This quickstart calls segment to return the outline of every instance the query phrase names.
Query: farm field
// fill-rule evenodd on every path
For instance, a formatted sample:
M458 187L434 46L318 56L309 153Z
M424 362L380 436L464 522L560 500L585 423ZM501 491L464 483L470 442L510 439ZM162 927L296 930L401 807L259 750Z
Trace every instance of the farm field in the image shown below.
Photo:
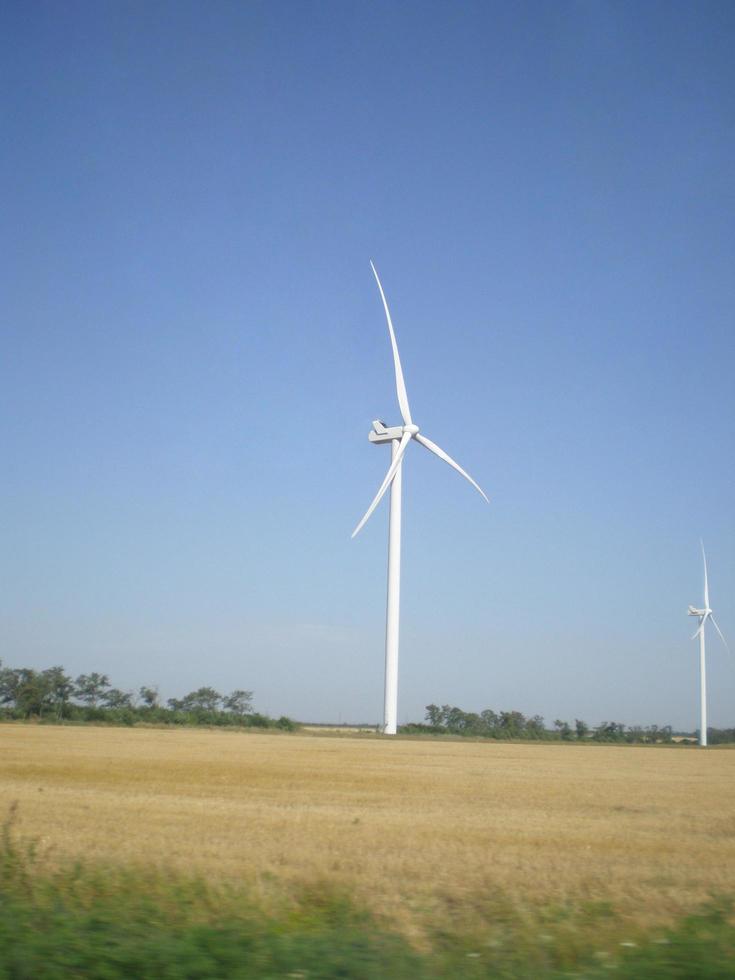
M56 866L69 859L170 869L265 890L328 880L409 933L420 933L423 920L446 913L467 918L485 915L487 903L504 902L521 909L568 903L606 902L638 927L654 925L695 909L711 896L735 891L735 751L649 748L280 735L210 731L0 725L0 788L3 810L17 801L17 835L37 841L42 860Z

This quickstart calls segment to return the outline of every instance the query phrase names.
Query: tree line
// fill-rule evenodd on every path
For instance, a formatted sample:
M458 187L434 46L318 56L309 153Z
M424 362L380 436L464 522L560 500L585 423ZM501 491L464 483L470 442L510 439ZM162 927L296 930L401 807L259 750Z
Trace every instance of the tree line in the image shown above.
M537 715L529 717L518 711L495 711L486 709L478 713L465 711L455 706L430 704L426 707L425 722L402 726L401 731L408 734L413 733L447 734L502 739L585 741L591 740L599 742L656 744L672 742L673 732L671 726L627 726L621 723L604 721L594 728L581 719L575 719L573 726L560 718L553 722L553 728L547 728L543 716Z
M113 687L107 674L94 672L72 679L61 665L42 670L4 667L0 661L0 719L36 719L51 721L80 721L105 722L131 725L141 721L157 724L230 726L295 729L295 723L284 715L275 720L255 711L252 704L253 692L238 688L225 696L211 687L201 687L180 698L170 698L163 704L156 686L141 686L136 693Z
M735 728L716 729L707 727L707 739L708 745L735 743Z

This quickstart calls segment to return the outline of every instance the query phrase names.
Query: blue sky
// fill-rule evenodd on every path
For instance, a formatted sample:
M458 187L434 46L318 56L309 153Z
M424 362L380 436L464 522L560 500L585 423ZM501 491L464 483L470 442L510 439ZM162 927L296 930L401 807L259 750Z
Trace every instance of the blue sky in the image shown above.
M156 683L167 697L204 685L253 688L258 708L307 720L376 720L381 717L387 509L383 504L356 541L349 536L388 468L388 452L366 442L372 418L399 421L386 326L368 260L376 261L393 314L414 418L487 490L490 507L450 469L414 445L404 468L404 537L399 719L419 720L428 702L635 723L697 724L697 654L686 606L701 601L700 535L709 552L712 605L735 650L733 171L735 167L735 7L728 3L192 3L6 3L0 16L3 134L0 167L4 196L0 363L0 654L7 664L104 671L122 688ZM735 724L735 660L712 636L708 649L711 723Z

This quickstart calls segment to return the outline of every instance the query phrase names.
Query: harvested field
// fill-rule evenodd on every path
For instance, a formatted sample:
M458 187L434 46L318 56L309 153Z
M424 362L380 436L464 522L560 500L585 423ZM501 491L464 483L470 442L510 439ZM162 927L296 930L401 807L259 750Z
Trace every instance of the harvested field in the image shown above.
M265 891L275 882L288 886L328 880L408 930L431 913L483 915L483 903L511 902L515 908L606 901L639 926L648 926L699 907L711 894L735 892L735 751L676 748L448 741L261 734L218 731L4 725L0 726L0 789L3 808L18 801L18 834L39 840L41 851L52 864L70 858L201 872L211 879L239 880Z

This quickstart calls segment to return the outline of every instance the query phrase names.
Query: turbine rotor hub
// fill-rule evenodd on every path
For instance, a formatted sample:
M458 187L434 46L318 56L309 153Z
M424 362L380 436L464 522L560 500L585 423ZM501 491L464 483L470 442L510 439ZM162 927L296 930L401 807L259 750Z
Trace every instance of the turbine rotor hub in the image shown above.
M414 424L410 424L403 427L403 432L413 435L417 434L419 431L419 426Z

